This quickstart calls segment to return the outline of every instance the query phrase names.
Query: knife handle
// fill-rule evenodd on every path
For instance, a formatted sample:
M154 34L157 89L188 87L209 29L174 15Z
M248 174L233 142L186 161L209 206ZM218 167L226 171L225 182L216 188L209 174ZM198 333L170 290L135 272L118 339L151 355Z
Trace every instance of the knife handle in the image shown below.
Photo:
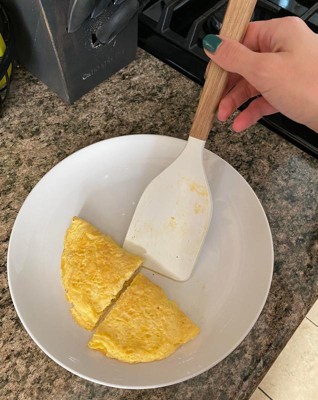
M206 140L212 128L213 120L227 83L228 77L228 73L214 63L210 62L202 92L190 132L190 136L202 140ZM244 37L256 4L256 0L230 0L228 4L220 33L220 35L241 42Z
M100 44L106 44L112 41L128 24L132 18L136 15L139 10L139 0L127 0L126 2L122 3L118 7L110 17L96 32L96 36Z

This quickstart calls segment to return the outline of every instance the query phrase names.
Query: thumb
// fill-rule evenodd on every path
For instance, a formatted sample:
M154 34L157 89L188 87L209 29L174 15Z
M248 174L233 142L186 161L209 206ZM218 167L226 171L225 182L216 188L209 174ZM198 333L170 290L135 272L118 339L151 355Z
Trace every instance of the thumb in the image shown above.
M254 52L238 42L230 39L211 34L208 35L203 38L203 46L206 53L209 58L223 69L229 72L236 73L242 76L254 86L257 79L257 75L259 67L264 64L260 62L262 55L261 53Z

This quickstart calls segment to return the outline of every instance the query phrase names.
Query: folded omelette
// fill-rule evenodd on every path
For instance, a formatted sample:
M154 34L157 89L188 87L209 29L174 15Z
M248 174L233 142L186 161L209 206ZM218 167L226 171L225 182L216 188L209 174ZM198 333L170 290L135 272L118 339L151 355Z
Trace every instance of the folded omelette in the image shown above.
M129 253L116 244L114 240L109 236L103 234L87 222L80 218L74 217L71 224L66 233L64 243L64 248L62 256L61 265L62 280L66 293L67 300L72 303L71 313L78 324L84 328L90 330L94 329L105 310L117 296L124 286L125 282L129 280L142 263L142 259L138 256Z
M176 303L168 299L161 288L139 273L118 300L105 318L99 325L88 345L89 347L100 351L109 357L130 363L148 362L165 358L174 352L178 347L192 339L199 333L199 329L179 308Z

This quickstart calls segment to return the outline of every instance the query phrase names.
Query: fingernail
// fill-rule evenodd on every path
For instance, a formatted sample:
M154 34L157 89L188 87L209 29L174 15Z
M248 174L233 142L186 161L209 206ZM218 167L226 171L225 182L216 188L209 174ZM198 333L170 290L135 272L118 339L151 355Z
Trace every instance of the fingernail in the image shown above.
M205 36L203 40L203 47L207 50L212 53L215 53L218 48L222 42L222 41L218 36L211 34L209 34Z

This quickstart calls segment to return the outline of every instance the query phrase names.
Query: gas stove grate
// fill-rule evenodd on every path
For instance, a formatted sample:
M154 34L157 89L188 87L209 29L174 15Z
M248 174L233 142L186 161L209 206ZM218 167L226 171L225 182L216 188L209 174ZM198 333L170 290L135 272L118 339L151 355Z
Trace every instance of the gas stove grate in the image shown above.
M156 57L174 68L198 84L203 85L204 81L204 75L208 59L202 48L202 38L209 33L219 33L227 4L227 0L150 0L139 17L139 46ZM297 16L303 19L314 32L318 33L318 2L310 0L258 0L252 20L265 20L289 16ZM292 121L280 114L265 117L259 122L287 139L312 155L318 157L318 135L309 129Z

